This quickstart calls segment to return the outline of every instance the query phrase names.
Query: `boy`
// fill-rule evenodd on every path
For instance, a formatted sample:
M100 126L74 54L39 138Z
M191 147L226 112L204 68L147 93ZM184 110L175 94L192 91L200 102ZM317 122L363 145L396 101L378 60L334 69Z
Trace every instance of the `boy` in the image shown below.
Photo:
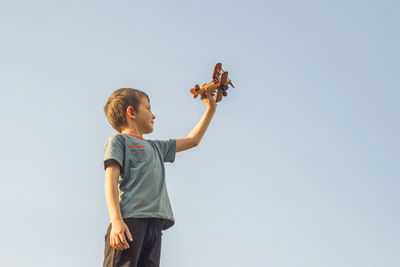
M200 97L206 105L207 109L200 121L187 137L167 140L145 140L142 135L153 132L153 127L155 116L151 111L150 100L146 93L136 89L126 88L121 88L111 94L104 108L107 119L117 132L109 137L104 147L105 187L106 200L111 221L106 232L105 241L104 261L103 266L150 267L159 266L160 259L162 230L170 228L175 223L166 187L164 162L174 162L176 153L195 147L199 144L211 121L217 106L213 93L207 92Z

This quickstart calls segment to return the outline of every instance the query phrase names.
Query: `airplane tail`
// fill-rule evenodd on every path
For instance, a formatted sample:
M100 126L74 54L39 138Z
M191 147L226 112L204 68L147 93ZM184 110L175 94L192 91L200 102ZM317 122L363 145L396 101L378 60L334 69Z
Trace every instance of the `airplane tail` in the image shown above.
M190 91L194 96L194 98L197 98L198 96L198 94L195 94L196 92L200 90L200 88L198 84L196 84L194 88L190 89Z

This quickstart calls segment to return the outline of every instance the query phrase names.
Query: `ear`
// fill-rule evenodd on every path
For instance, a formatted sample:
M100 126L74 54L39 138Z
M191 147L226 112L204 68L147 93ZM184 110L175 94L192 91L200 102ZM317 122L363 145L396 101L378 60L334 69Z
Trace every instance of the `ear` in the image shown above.
M136 112L134 108L132 107L134 106L128 106L127 110L126 111L126 115L128 118L135 119L136 117Z

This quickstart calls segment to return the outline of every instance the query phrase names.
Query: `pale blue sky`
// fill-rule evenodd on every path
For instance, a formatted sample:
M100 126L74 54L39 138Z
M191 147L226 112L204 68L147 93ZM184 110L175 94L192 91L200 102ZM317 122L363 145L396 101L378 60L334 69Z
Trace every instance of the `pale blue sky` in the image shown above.
M57 1L7 1L0 2L1 58L0 68L2 139L1 157L2 185L0 191L2 241L0 245L0 266L100 266L103 260L104 236L109 221L104 192L103 147L107 137L115 132L104 117L103 107L111 92L122 87L136 88L148 92L155 115L155 132L144 137L151 140L185 137L201 118L206 106L188 93L195 83L209 82L214 64L221 61L235 85L218 105L213 121L198 147L177 154L174 164L166 163L168 191L177 223L163 234L161 267L246 266L301 267L400 267L400 215L399 210L400 146L399 5L396 1Z

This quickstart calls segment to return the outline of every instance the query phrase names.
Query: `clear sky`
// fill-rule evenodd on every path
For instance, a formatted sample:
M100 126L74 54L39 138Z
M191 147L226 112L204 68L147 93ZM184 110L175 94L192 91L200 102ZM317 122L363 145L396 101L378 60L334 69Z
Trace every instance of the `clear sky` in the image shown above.
M131 87L145 91L150 97L152 109L156 116L154 133L143 136L148 139L164 139L185 137L199 121L207 107L198 99L194 99L188 91L197 83L209 82L214 64L220 61L235 85L218 105L213 121L198 147L177 154L175 163L166 163L167 187L177 223L163 234L161 261L162 267L247 266L299 267L400 267L400 163L400 145L399 4L395 1L120 1L17 1L3 0L0 4L1 47L0 51L1 121L1 221L0 266L101 266L103 259L104 237L109 220L104 191L103 147L107 137L115 132L104 117L103 108L109 95L118 88Z

